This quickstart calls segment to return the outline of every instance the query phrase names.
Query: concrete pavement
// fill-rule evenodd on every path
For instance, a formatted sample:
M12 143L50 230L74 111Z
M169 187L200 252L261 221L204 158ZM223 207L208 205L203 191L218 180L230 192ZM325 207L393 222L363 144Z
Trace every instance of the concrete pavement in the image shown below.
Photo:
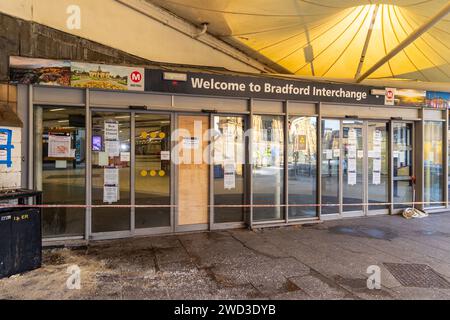
M44 250L44 268L0 281L0 298L13 299L216 299L450 299L450 214L444 213L422 219L406 220L399 216L383 216L330 221L315 225L265 229L256 231L238 230L141 238L93 243L88 247ZM80 266L81 273L81 290L70 290L66 288L67 268L72 265ZM381 269L381 290L371 290L367 288L367 268L373 264Z

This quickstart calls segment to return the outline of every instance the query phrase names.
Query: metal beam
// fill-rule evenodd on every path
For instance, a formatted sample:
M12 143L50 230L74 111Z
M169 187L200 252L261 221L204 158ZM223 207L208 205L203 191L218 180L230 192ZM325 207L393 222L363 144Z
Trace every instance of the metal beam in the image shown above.
M357 71L354 78L357 79L360 75L362 67L364 63L366 54L373 30L380 5L381 4L377 4L374 9L369 27L366 38L361 55L360 61L358 65Z
M408 36L407 38L400 43L385 56L376 63L368 70L364 74L357 78L356 82L358 83L365 79L387 62L408 46L437 23L447 15L450 11L450 1L434 16Z

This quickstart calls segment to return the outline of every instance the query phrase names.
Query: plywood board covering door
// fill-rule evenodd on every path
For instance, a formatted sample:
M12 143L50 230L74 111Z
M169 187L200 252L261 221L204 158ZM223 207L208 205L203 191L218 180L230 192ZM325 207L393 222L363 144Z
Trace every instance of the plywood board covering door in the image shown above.
M201 116L181 115L178 118L179 140L179 153L180 159L190 158L190 163L181 162L178 166L178 225L207 224L208 220L209 182L209 167L203 158L203 151L207 149L208 143L207 139L203 139L204 134L209 128L209 120L208 116Z

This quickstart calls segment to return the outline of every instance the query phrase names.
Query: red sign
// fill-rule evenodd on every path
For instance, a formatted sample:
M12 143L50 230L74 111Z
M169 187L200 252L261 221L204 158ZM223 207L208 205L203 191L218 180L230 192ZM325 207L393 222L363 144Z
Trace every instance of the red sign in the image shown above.
M142 78L142 74L138 71L135 71L131 73L130 78L132 82L137 83L141 82Z

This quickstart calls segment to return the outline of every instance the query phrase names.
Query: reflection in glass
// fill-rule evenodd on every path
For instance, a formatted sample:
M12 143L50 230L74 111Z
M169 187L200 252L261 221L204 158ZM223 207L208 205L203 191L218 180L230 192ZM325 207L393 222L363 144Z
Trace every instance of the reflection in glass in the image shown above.
M85 138L85 115L84 108L65 107L36 107L34 112L35 126L35 178L36 188L43 191L43 204L74 205L85 205L85 167L86 161ZM64 208L43 208L42 224L44 237L75 236L83 235L85 230L85 208Z
M413 126L412 123L407 123L395 122L393 125L393 182L393 186L394 208L403 208L410 207L413 199L412 181L411 178L413 174L413 157L412 134L412 130Z
M289 120L288 165L288 176L289 204L317 204L316 176L317 144L317 119L314 117L305 117L291 116ZM315 217L317 214L317 206L293 206L288 208L289 218L294 218Z
M368 141L367 139L368 147L368 203L388 203L389 186L388 157L387 158L388 150L388 122L368 122ZM387 209L389 205L369 205L369 210Z
M284 136L284 122L282 116L265 116L255 115L253 118L253 153L252 157L253 169L253 203L256 205L275 205L275 207L255 207L253 210L253 220L273 220L284 219L283 207L278 206L283 204L284 188L284 156L283 152Z
M213 158L214 174L214 205L240 205L244 204L244 174L245 152L244 127L244 119L241 117L225 116L214 116L214 154ZM214 210L214 223L236 222L240 222L244 220L244 208L232 207L216 207Z
M140 114L135 116L135 201L136 205L170 205L170 159L167 154L170 150L170 117L167 115ZM157 207L143 208L135 207L135 228L145 228L170 226L170 207Z
M128 161L131 147L130 142L130 114L126 113L100 112L93 112L92 117L92 136L97 136L101 137L102 145L101 151L92 150L92 205L130 205L130 161ZM92 208L92 232L96 233L100 232L127 231L130 229L130 208ZM113 178L118 175L118 181L114 183Z
M343 121L343 130L342 149L344 153L342 162L343 166L343 212L354 211L363 211L363 205L359 205L364 202L363 194L364 190L363 177L363 161L364 157L363 134L363 121Z
M321 203L326 205L321 207L321 214L330 214L339 213L339 205L340 201L339 192L339 173L340 151L340 120L333 120L327 119L322 121L322 130L321 134L322 138L321 155L321 194Z
M424 126L424 201L430 203L426 206L439 206L443 205L443 153L442 155L443 147L443 122L433 121L425 121Z

